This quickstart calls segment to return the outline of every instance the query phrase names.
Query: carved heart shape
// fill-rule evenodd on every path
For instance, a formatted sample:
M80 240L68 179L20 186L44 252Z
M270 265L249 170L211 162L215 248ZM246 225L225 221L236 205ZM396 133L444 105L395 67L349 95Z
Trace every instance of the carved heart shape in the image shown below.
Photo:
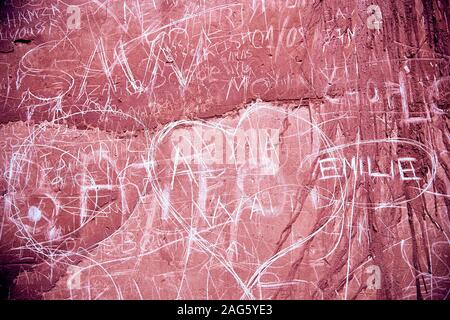
M168 125L156 134L150 147L150 161L154 164L151 169L150 178L154 193L160 207L158 223L168 237L163 237L166 242L182 238L185 245L176 247L169 253L168 262L183 270L183 279L189 274L196 280L202 273L213 281L231 281L223 287L224 292L217 293L218 297L255 299L268 296L260 290L267 288L289 271L286 266L294 262L299 249L314 236L321 232L342 213L339 209L343 202L334 202L320 226L316 228L309 222L294 218L299 210L312 211L317 205L311 197L297 198L301 194L308 194L310 189L308 185L313 179L314 163L300 167L301 159L319 148L320 142L328 144L319 128L310 121L307 108L277 107L258 101L235 117L205 121L179 121ZM189 281L190 290L204 290L204 281ZM312 138L310 143L302 142ZM345 197L345 191L340 194Z

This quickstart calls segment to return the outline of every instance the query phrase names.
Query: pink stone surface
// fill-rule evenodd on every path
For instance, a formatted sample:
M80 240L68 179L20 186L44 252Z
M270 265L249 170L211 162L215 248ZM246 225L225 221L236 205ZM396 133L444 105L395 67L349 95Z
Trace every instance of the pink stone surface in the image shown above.
M294 0L202 1L160 0L94 1L6 0L0 7L0 298L9 299L449 299L450 170L449 147L449 0L361 1L314 1Z

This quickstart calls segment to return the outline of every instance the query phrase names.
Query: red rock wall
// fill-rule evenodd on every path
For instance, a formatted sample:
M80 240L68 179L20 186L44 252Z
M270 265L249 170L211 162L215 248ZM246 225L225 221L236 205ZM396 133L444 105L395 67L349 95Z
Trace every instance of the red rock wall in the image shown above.
M290 0L204 1L161 0L91 1L6 0L0 7L0 295L8 299L449 299L449 119L449 0L362 1Z

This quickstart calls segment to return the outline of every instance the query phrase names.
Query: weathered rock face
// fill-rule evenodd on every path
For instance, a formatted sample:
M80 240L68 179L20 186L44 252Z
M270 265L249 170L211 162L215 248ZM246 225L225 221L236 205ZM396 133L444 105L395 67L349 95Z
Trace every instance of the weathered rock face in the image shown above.
M303 0L193 1L170 0L140 1L73 2L10 0L3 2L0 13L0 277L1 298L146 299L269 299L449 299L450 172L448 115L450 81L449 68L449 1L307 1Z

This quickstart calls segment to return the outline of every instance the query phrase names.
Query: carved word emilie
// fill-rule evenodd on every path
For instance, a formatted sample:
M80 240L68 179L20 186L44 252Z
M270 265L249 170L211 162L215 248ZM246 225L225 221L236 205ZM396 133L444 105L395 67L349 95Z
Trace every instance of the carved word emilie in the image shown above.
M373 178L385 178L394 179L398 175L402 181L411 180L419 180L420 178L416 176L413 164L416 160L415 158L409 157L398 158L397 160L391 160L388 169L383 171L375 169L374 162L376 161L370 156L357 158L353 157L350 162L344 158L335 158L335 157L320 159L318 162L321 174L320 179L323 180L337 178L347 177L347 173L351 173L357 176L367 175Z

